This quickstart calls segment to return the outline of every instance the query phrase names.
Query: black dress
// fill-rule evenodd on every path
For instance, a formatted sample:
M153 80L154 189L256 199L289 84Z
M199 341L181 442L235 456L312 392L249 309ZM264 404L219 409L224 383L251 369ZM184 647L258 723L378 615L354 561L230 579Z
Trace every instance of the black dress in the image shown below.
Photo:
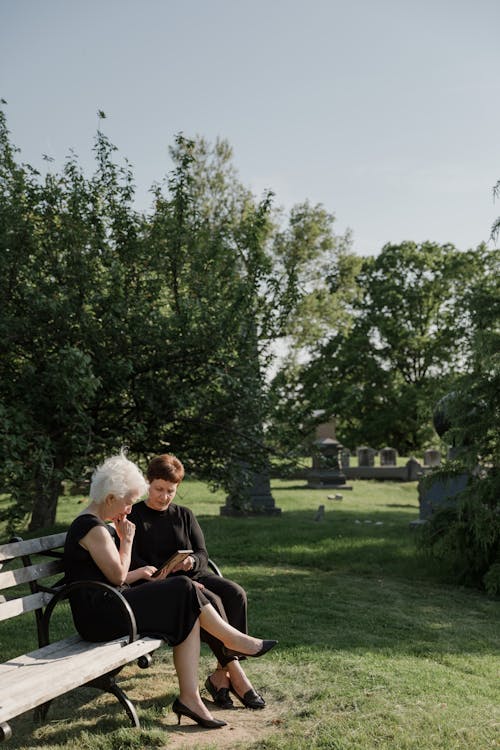
M187 507L171 503L165 511L157 511L151 508L143 501L134 504L128 517L136 526L132 555L132 567L136 568L148 564L158 567L178 549L193 549L194 568L186 573L171 574L166 580L174 579L178 576L186 576L203 584L207 598L223 617L234 627L242 632L247 633L247 598L245 590L237 583L226 578L213 574L208 565L208 554L202 530L193 512ZM200 638L208 644L222 666L233 658L226 655L220 642L202 629Z
M131 587L127 586L117 587L133 610L139 634L164 638L170 646L178 645L187 637L200 614L201 607L209 601L187 576L179 576L159 581L149 581L140 586ZM91 641L104 641L123 636L128 630L124 622L124 616L112 595L94 589L78 590L71 594L70 603L75 627L83 639ZM78 543L94 527L100 525L107 529L119 549L119 538L114 528L104 523L92 514L82 514L74 520L68 531L64 549L65 582L88 580L101 581L110 584L87 550Z

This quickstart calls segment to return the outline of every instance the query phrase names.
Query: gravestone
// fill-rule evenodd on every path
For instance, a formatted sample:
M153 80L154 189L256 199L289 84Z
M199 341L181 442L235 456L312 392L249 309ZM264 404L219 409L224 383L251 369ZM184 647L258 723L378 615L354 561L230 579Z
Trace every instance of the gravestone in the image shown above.
M407 481L413 481L417 480L421 478L423 473L422 465L413 457L411 457L406 464L407 472Z
M224 506L220 506L220 515L225 516L266 515L277 516L281 514L281 508L276 507L274 499L271 493L270 480L270 474L266 471L250 471L251 482L246 491L246 496L245 501L241 506L230 494L226 498L226 502Z
M350 459L351 453L349 449L345 448L343 448L340 453L340 461L342 469L348 469L350 466Z
M358 467L373 467L375 462L374 460L375 458L376 452L374 449L364 446L357 448Z
M342 471L340 465L340 453L343 447L336 439L328 438L315 441L314 445L313 460L313 465L312 469L307 470L307 478L308 486L315 489L341 486L345 486L346 476Z
M430 475L427 479L419 480L418 491L420 512L418 521L412 522L413 526L427 522L434 512L444 507L456 507L460 495L465 489L469 480L469 474L465 473L442 477ZM455 397L453 391L439 401L434 411L433 418L434 426L439 437L443 438L451 428L450 405ZM448 458L455 458L460 452L462 448L452 444L448 450Z
M466 487L468 480L468 475L461 474L456 476L443 479L434 478L431 482L420 481L418 486L419 512L419 517L420 521L425 521L429 519L436 510L446 507L452 507L456 505L457 497Z
M386 447L380 451L380 466L397 466L397 452L394 448Z
M424 466L429 467L435 467L441 465L441 452L436 449L429 449L424 452L423 456Z

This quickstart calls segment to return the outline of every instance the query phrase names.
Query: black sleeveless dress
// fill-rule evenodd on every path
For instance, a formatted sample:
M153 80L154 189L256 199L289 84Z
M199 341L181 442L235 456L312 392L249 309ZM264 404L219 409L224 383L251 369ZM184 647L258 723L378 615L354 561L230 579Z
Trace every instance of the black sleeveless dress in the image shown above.
M160 581L147 581L140 585L117 587L132 608L140 634L163 638L169 645L174 646L185 640L199 616L202 607L209 601L187 576L177 576ZM120 637L128 632L123 613L112 594L94 589L84 589L73 592L69 597L75 627L83 639L91 641L105 641ZM75 519L68 530L64 551L65 583L84 580L100 581L112 585L106 578L89 553L78 542L94 527L100 525L107 529L119 549L119 539L114 528L104 523L92 514L82 514Z

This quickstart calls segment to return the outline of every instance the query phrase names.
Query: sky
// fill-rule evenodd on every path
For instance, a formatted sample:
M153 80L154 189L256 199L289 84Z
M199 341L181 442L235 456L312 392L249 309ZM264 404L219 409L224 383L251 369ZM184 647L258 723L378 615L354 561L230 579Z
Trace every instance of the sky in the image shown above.
M172 167L168 151L177 133L230 142L241 182L259 197L269 188L275 195L275 204L286 210L303 201L322 205L336 217L335 232L352 231L353 250L360 255L377 254L385 244L405 241L449 243L464 251L488 240L492 223L500 213L500 200L494 201L492 188L500 178L500 0L0 0L0 90L12 142L20 148L19 159L45 170L44 154L54 159L52 169L59 170L72 149L88 175L93 171L92 147L98 126L98 109L107 113L101 127L118 149L118 156L131 162L136 182L136 206L143 211L152 207L151 185L162 180Z

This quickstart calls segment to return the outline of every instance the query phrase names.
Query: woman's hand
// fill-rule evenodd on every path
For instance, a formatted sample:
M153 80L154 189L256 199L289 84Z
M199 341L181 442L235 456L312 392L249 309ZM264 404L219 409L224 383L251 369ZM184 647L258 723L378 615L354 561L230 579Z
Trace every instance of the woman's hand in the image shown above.
M127 515L120 515L113 520L116 531L119 537L120 541L127 541L132 542L135 534L135 524L128 520Z
M152 576L157 569L154 565L146 565L135 569L129 572L127 576L126 581L128 584L132 584L140 580L151 580Z
M165 567L154 579L155 581L159 581L164 580L167 576L167 571ZM154 572L158 569L153 566L145 566L148 567L153 568Z
M190 555L170 571L173 573L178 572L188 572L193 569L194 565L194 558Z
M157 569L155 566L151 565L146 565L138 569L139 572L140 570L140 578L147 579L149 580L156 571Z

